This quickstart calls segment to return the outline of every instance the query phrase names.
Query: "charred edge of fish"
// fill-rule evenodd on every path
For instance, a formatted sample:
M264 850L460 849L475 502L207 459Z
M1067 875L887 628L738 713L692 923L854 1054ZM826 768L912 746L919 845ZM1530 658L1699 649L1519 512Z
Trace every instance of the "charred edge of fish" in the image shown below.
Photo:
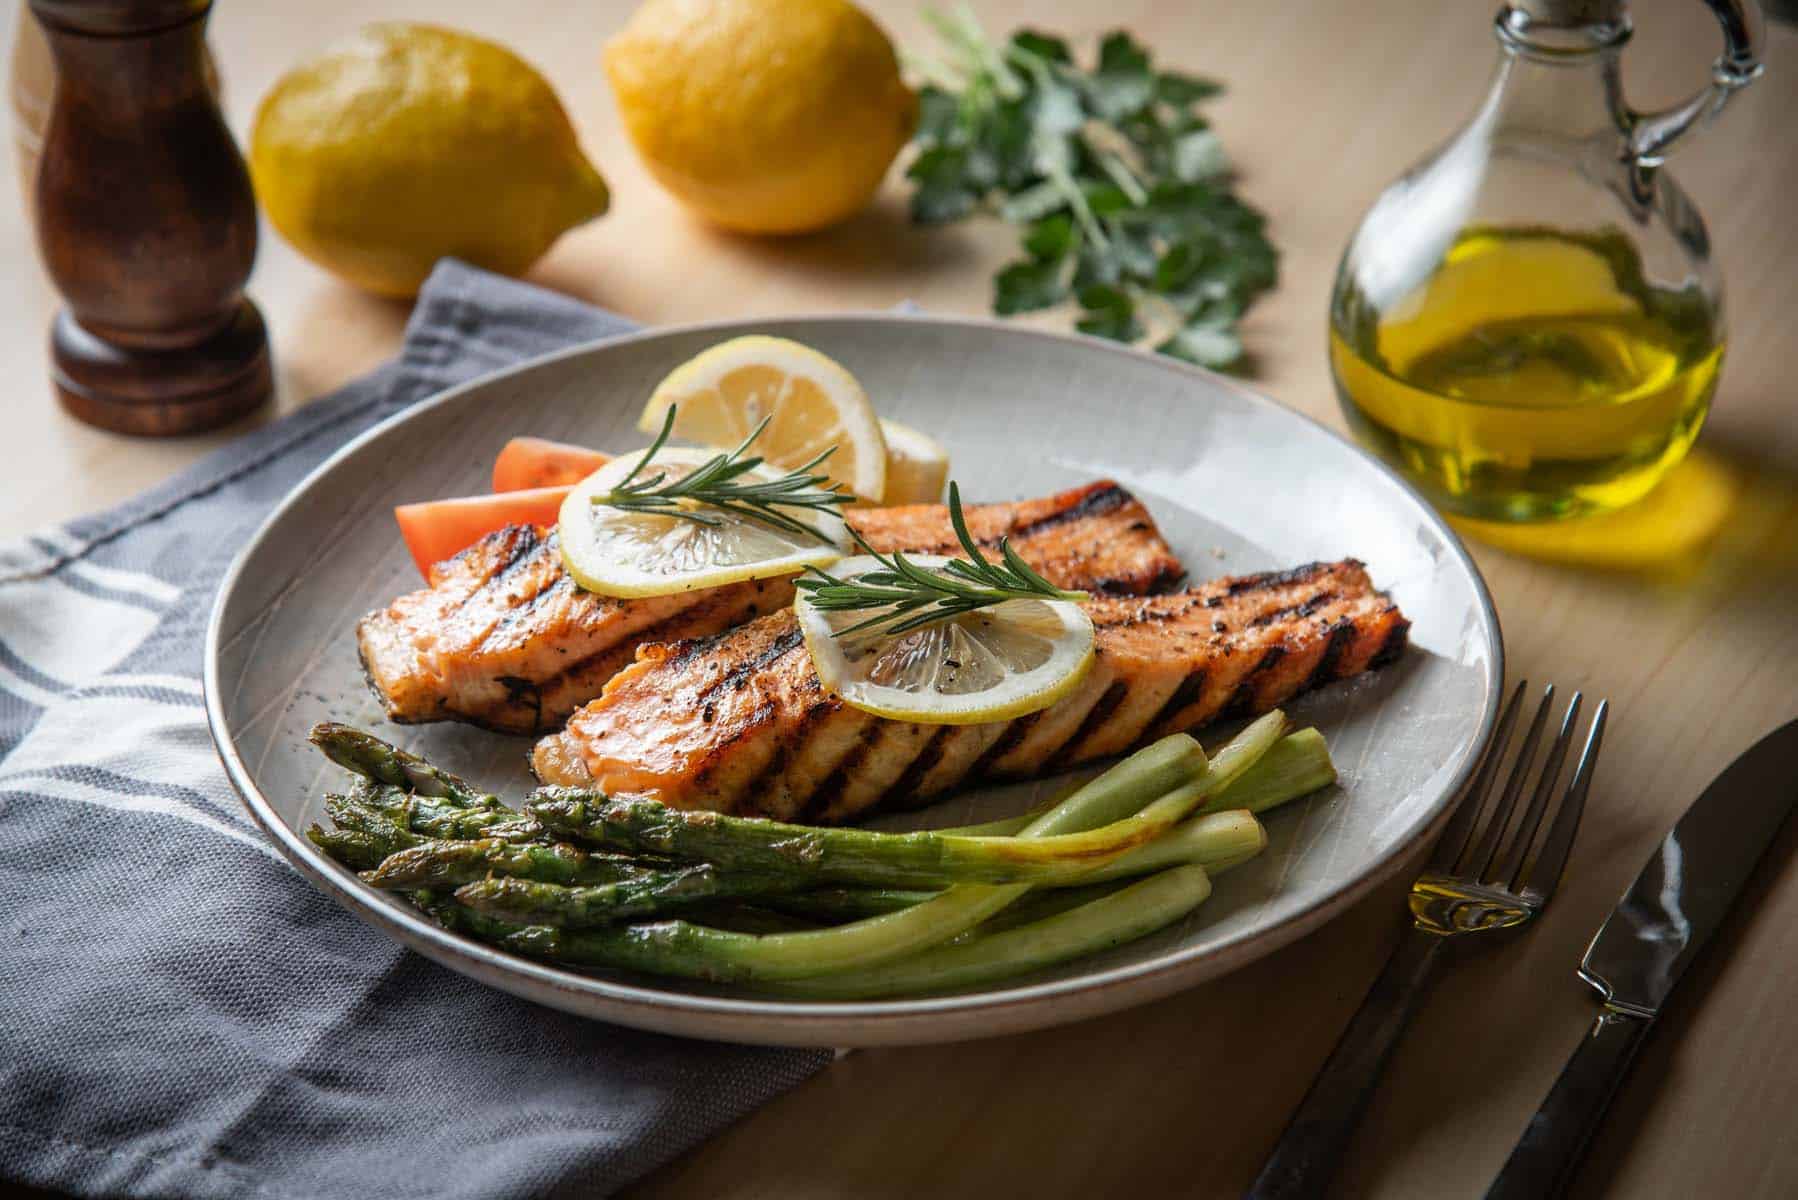
M1251 715L1256 709L1256 686L1260 678L1283 660L1288 652L1282 643L1268 647L1259 660L1242 678L1228 700L1215 716L1218 721Z
M522 677L510 675L495 676L493 680L507 690L507 704L515 707L528 706L534 711L531 732L538 732L543 726L543 693L538 683Z
M1122 679L1111 683L1089 709L1071 736L1044 761L1044 771L1055 771L1078 759L1078 752L1082 743L1101 728L1121 704L1129 691L1129 684Z
M819 784L807 799L802 812L802 823L818 820L843 796L850 778L866 759L872 748L883 734L886 722L864 717L859 735L830 772Z
M1091 483L1078 498L1064 507L1009 530L1008 535L1014 541L1066 523L1111 514L1135 502L1135 498L1115 482L1104 480Z
M977 780L992 774L996 763L1020 744L1035 725L1039 722L1044 710L1037 710L1011 721L1000 735L971 765L965 777L969 781Z
M1223 582L1225 596L1236 597L1252 592L1305 583L1346 566L1359 566L1358 561L1350 559L1339 563L1314 562L1278 571L1236 577Z
M710 634L680 639L669 644L672 652L662 665L670 669L683 667L695 659L721 648L727 638L737 631L737 626Z
M1165 595L1175 592L1187 576L1183 570L1163 564L1156 567L1153 572L1138 572L1134 574L1101 577L1087 586L1087 590L1105 595L1126 596L1154 596Z
M1135 626L1176 620L1201 607L1213 607L1208 597L1198 593L1189 593L1184 596L1166 598L1174 601L1171 606L1163 607L1147 599L1142 604L1136 605L1115 616L1094 618L1095 629L1131 628Z
M1358 636L1358 628L1353 618L1343 618L1327 626L1325 645L1313 670L1301 686L1300 691L1308 691L1334 679L1342 657Z
M708 699L727 687L739 690L755 675L802 645L804 636L796 627L773 638L753 655L739 660L706 685L697 695L700 700Z
M1144 737L1162 725L1173 721L1179 713L1202 697L1207 678L1207 670L1203 666L1184 677L1151 720L1144 725Z
M1248 622L1248 627L1263 627L1288 618L1306 618L1339 598L1339 593L1329 588L1316 593L1302 601L1257 615Z
M900 775L882 793L875 806L887 806L908 795L915 790L922 780L941 760L945 743L956 727L943 724L937 728Z
M527 560L544 541L536 526L517 523L492 532L447 560L473 562L478 556L491 555L492 561L480 578L456 606L458 611L495 582L514 569L521 561ZM426 585L435 586L427 570Z
M1385 666L1396 660L1403 652L1408 642L1408 633L1412 624L1399 610L1397 606L1389 603L1381 614L1394 618L1381 646L1368 661L1368 670Z
M1155 595L1171 594L1179 590L1187 580L1188 574L1175 558L1170 555L1171 565L1163 565L1150 580L1145 588L1146 594Z

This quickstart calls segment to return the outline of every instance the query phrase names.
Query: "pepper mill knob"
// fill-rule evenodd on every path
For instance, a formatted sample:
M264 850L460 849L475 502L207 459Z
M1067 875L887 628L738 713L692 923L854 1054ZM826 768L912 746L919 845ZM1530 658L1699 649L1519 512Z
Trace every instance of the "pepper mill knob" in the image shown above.
M29 0L53 52L58 78L41 157L36 193L38 245L48 273L66 302L51 330L52 374L59 400L74 416L97 426L126 433L168 435L212 428L253 409L273 392L266 329L258 309L242 295L257 249L256 211L249 176L207 82L203 35L212 0Z

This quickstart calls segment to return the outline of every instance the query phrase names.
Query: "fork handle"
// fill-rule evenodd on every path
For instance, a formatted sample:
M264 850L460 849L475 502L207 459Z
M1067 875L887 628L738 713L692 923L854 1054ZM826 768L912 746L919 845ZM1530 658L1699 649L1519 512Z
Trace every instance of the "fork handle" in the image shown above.
M1593 1134L1596 1130L1652 1022L1648 1018L1606 1007L1578 1046L1534 1116L1486 1196L1486 1200L1550 1200L1564 1194Z
M1409 1023L1447 939L1412 925L1407 929L1248 1192L1244 1200L1290 1200L1324 1195L1397 1041Z

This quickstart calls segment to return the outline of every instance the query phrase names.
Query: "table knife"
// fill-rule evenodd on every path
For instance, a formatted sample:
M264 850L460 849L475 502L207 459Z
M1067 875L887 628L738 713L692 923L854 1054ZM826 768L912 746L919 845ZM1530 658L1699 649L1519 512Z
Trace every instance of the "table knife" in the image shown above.
M1716 778L1669 832L1593 939L1578 974L1603 996L1603 1008L1529 1124L1488 1194L1486 1200L1537 1200L1562 1194L1641 1042L1679 978L1726 915L1756 863L1798 801L1798 719L1763 737Z

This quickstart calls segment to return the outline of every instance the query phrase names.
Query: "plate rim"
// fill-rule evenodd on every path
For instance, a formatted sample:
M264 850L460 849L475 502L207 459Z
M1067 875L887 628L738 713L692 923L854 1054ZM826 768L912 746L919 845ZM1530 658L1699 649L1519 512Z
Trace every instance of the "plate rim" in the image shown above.
M344 444L299 480L267 514L227 567L214 594L205 635L202 681L208 730L227 776L257 826L292 866L354 915L452 970L571 1013L681 1035L793 1046L915 1044L1018 1032L1093 1016L1170 994L1245 965L1320 927L1397 873L1419 846L1442 826L1491 738L1502 695L1505 666L1503 628L1483 575L1454 528L1407 481L1344 434L1230 377L1208 369L1096 337L1022 326L991 318L883 311L836 311L657 325L584 341L465 380L396 412ZM456 935L389 899L369 893L352 874L329 860L278 814L240 756L224 715L220 675L225 607L248 563L288 511L325 475L384 433L476 390L605 348L696 334L768 333L769 327L818 324L934 326L1035 341L1072 342L1086 351L1119 356L1235 393L1253 405L1304 422L1373 468L1437 533L1471 581L1487 640L1484 705L1478 729L1429 816L1401 842L1334 892L1268 926L1247 930L1216 946L1062 979L915 999L821 1002L794 999L710 996L591 976L518 957Z

